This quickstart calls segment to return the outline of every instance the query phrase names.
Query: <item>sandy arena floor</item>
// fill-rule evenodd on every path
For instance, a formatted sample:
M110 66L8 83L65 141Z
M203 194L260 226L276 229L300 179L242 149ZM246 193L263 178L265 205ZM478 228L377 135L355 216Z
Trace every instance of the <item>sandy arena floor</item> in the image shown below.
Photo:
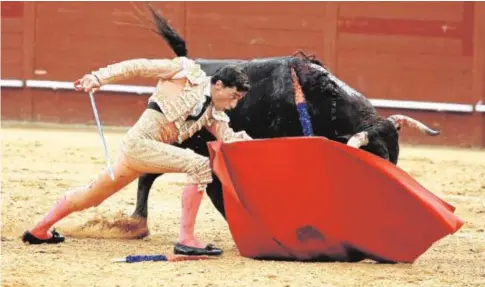
M205 197L198 219L198 231L204 241L214 242L225 250L223 257L208 261L194 261L174 263L154 262L131 264L112 264L109 259L134 254L171 253L178 229L182 175L165 176L156 180L149 202L149 226L151 235L143 240L134 240L114 238L91 238L96 235L114 237L110 232L100 234L96 227L81 229L89 220L105 216L111 220L122 212L129 214L133 211L136 198L136 181L112 197L100 206L72 215L57 225L59 231L72 234L64 244L53 246L26 246L19 240L23 230L33 225L69 187L87 184L105 165L104 156L95 127L71 129L57 126L21 126L2 123L2 188L1 192L2 224L2 286L485 286L485 151L477 151L430 148L403 147L400 166L430 190L457 207L456 214L467 221L466 225L457 233L438 242L413 264L379 265L369 261L351 264L335 263L294 263L250 260L239 256L225 221ZM123 130L105 130L111 157L115 157Z

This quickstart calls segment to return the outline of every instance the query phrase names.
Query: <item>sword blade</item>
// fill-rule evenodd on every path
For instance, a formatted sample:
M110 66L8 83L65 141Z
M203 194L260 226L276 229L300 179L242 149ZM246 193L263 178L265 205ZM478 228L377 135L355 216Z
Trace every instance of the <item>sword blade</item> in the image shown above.
M94 95L91 91L89 94L90 95L91 103L93 110L97 126L98 133L102 144L105 156L107 163L107 167L110 173L110 176L113 181L114 179L114 173L111 167L110 162L110 158L108 152L107 147L100 122L98 113L95 102Z

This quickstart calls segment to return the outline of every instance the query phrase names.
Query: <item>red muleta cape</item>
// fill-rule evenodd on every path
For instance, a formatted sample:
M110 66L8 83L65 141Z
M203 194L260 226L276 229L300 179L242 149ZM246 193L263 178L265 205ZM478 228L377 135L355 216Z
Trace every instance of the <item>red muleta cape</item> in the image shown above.
M214 171L222 182L226 216L231 233L241 255L248 258L312 261L359 261L367 258L382 262L413 262L439 239L460 229L464 222L453 214L455 208L427 190L400 168L385 160L365 151L356 149L321 137L293 137L239 142L227 144L216 142L209 143L210 159Z

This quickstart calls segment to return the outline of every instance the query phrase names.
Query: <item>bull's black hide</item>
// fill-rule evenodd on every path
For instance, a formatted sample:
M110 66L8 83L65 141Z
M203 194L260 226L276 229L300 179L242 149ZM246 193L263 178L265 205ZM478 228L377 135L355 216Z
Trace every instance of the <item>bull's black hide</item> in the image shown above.
M222 60L197 60L209 76L223 65L236 63L244 68L249 76L251 88L244 98L240 101L235 109L227 112L231 120L231 127L236 131L245 130L252 138L267 138L299 136L303 135L294 99L294 92L290 72L290 66L295 68L308 103L308 107L315 135L322 136L344 143L354 134L365 128L370 128L374 124L381 125L376 116L375 110L367 99L356 92L340 87L324 68L308 61L294 57L283 57L248 61ZM386 131L381 128L377 133L384 135L363 148L396 163L398 150L397 131L390 121ZM160 175L144 175L139 179L137 205L134 215L146 217L148 193L154 180ZM207 142L216 139L204 129L178 146L192 149L201 155L208 156ZM208 185L207 193L212 202L220 213L225 217L221 186L219 180L214 175L214 182ZM336 109L332 115L332 107ZM391 155L387 150L393 151Z

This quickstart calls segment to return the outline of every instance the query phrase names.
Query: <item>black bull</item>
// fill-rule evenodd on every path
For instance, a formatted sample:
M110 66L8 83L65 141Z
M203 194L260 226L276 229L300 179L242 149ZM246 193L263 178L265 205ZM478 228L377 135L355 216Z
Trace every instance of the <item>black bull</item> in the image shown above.
M398 132L401 127L405 125L417 128L431 136L439 133L410 118L400 115L383 118L377 115L376 111L368 99L339 80L316 61L303 57L290 56L276 58L258 59L249 61L235 60L197 60L208 75L212 75L218 68L228 64L237 64L244 68L249 77L251 88L235 109L227 112L231 120L231 127L236 131L244 130L253 138L268 138L304 136L296 107L290 69L295 70L306 99L314 135L321 136L365 150L397 164L399 152ZM145 174L139 177L136 208L132 216L146 219L149 192L155 179L162 174ZM200 155L208 156L207 142L216 140L208 131L202 130L178 146L191 149ZM207 193L212 203L225 219L225 214L222 189L219 179L213 174L214 181L207 187Z

